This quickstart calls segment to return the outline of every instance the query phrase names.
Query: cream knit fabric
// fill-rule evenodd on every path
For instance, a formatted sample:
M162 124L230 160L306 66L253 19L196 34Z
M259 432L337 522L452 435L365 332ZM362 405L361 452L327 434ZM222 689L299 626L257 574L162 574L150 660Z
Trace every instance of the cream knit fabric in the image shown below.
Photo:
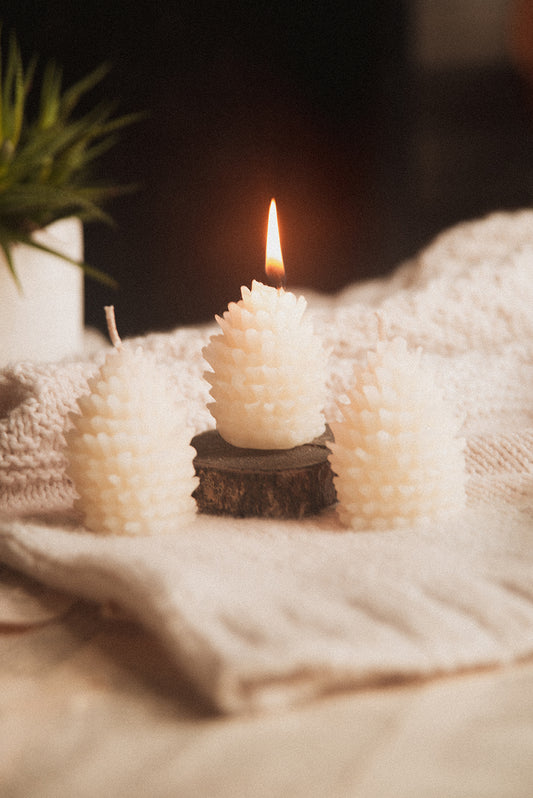
M164 640L179 669L217 706L228 713L284 705L327 691L505 661L533 652L533 211L498 214L445 231L427 250L387 279L351 286L335 296L314 296L305 291L316 330L329 350L327 419L335 418L336 398L351 386L354 359L362 363L377 340L375 310L379 308L391 335L402 335L412 349L422 345L446 398L462 421L468 475L466 508L458 516L423 527L381 532L346 532L333 507L316 518L288 522L196 516L189 525L163 537L129 539L97 536L80 528L72 514L73 491L65 475L63 435L66 416L106 352L83 361L45 366L19 364L0 372L0 559L50 585L99 601L115 601ZM144 337L140 343L154 354L188 402L190 426L195 433L211 426L201 350L215 329L210 325Z

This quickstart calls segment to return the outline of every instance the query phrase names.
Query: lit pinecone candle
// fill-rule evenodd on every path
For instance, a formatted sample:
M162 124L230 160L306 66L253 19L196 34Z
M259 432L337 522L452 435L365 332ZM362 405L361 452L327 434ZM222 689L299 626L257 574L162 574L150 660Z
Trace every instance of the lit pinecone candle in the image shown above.
M278 281L278 288L253 281L251 289L241 287L241 301L230 303L222 317L215 317L222 332L212 337L202 352L212 370L204 374L211 387L210 393L214 401L207 406L215 419L218 432L225 441L237 447L259 449L289 449L309 442L323 433L325 428L323 409L325 401L325 354L320 340L313 332L311 322L305 317L306 301L281 287L284 275L275 204L273 199L270 208L267 241L266 271L268 275Z
M279 287L273 287L254 281L251 288L241 287L241 300L230 304L222 317L215 317L222 331L212 337L202 353L212 370L205 373L213 400L208 407L216 422L216 429L209 429L195 436L191 442L198 452L194 462L200 483L194 494L200 512L240 517L299 518L319 512L335 500L323 410L325 402L326 357L321 341L313 332L311 322L305 317L306 301L283 289L284 271L275 203L272 199L269 213L266 254L266 273Z
M421 363L421 350L410 352L404 339L396 338L390 341L380 339L375 352L368 352L366 368L355 368L355 384L346 404L338 405L344 420L331 424L336 441L328 445L332 451L330 459L338 501L338 513L344 524L356 530L392 528L411 525L460 510L464 504L465 492L464 441L457 437L459 424L452 411L445 403L431 373Z
M85 526L96 532L121 535L148 535L175 531L195 514L196 504L191 495L197 484L192 463L194 450L190 445L191 432L187 427L184 410L176 403L176 398L161 369L140 347L134 350L122 345L115 326L113 308L105 308L113 349L98 372L88 383L89 393L78 399L79 414L71 414L72 427L66 434L68 467L67 471L79 497L75 504L83 514Z

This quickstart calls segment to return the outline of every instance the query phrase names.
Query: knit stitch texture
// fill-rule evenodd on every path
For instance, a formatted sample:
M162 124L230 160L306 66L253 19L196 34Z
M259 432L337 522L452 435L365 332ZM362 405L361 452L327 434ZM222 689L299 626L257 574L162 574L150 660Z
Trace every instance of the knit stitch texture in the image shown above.
M457 516L418 528L361 532L345 530L333 508L303 522L199 516L169 535L148 538L100 537L83 529L72 510L74 494L65 472L64 435L67 415L109 349L80 361L48 365L16 364L0 372L0 560L54 587L98 601L114 601L162 639L179 669L218 708L232 713L287 705L325 692L503 662L533 653L533 211L492 214L442 233L427 249L388 278L352 285L333 297L305 293L315 330L329 350L327 420L337 419L336 400L350 389L355 362L362 364L377 341L376 309L386 322L389 336L403 336L412 350L421 345L446 401L462 423L467 473L466 506ZM152 352L187 402L189 426L194 434L212 426L202 350L215 328L214 324L149 335L133 342Z

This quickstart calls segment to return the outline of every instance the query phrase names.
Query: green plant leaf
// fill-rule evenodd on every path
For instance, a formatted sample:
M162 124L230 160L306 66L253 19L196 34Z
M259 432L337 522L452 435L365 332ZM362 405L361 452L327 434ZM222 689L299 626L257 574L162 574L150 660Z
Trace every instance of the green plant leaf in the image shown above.
M12 243L9 238L9 236L4 235L3 231L0 231L0 249L3 253L9 270L14 280L18 290L22 292L22 287L14 266L11 249Z
M81 97L102 81L104 77L108 74L111 68L109 64L103 63L86 76L65 91L61 99L61 118L64 124L67 121L74 109L80 101Z
M45 130L55 125L58 121L61 103L61 94L62 72L53 62L49 62L44 69L41 91L39 115L37 125L40 130Z

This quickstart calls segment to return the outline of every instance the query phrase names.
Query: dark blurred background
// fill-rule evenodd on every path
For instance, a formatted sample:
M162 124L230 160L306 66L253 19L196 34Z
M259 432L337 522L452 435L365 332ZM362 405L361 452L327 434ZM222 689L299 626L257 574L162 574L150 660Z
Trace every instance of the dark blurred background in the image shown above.
M333 291L355 280L386 273L448 225L493 211L531 205L533 189L532 110L529 91L533 43L531 3L526 0L332 0L249 2L114 0L2 0L3 34L16 30L26 59L36 51L43 62L52 57L63 65L66 85L106 60L114 69L93 97L117 97L120 112L147 110L147 119L126 131L99 171L115 181L140 184L137 192L119 199L109 208L117 224L113 229L98 225L86 229L86 259L114 276L121 285L116 294L90 281L86 285L86 322L104 330L103 304L115 303L122 336L211 319L239 296L239 286L262 278L269 198L276 196L288 285Z

